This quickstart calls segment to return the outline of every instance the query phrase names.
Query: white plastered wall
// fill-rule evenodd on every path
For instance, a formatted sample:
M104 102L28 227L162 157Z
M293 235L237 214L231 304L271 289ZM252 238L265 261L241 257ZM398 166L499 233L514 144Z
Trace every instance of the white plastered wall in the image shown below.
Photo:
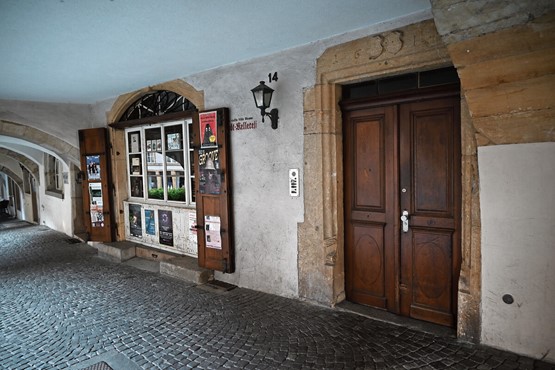
M40 185L39 189L40 199L39 207L40 223L50 228L64 233L70 236L74 236L72 201L72 188L70 182L72 178L70 174L69 168L66 163L62 161L63 165L63 172L68 174L68 183L64 183L63 191L64 195L63 198L50 194L46 190L46 186L45 169L43 164L39 165L40 177Z
M215 278L241 286L285 296L298 296L297 257L297 223L302 222L304 211L302 197L290 197L288 190L289 169L303 169L303 123L302 116L303 88L309 85L314 78L313 63L315 55L309 58L306 52L288 51L278 55L211 71L185 79L198 90L204 90L206 109L229 107L231 121L256 122L257 129L236 130L230 132L232 165L232 183L236 272L232 274L217 274ZM269 118L262 124L259 110L255 106L251 91L262 79L275 91L271 106L279 110L279 127L274 131L270 126ZM278 80L269 84L267 74L278 72Z
M478 150L482 227L482 305L481 310L482 326L481 339L483 344L550 361L555 361L555 189L555 143L536 143L532 144L504 145L482 147ZM502 298L508 293L515 300L512 304L505 303Z

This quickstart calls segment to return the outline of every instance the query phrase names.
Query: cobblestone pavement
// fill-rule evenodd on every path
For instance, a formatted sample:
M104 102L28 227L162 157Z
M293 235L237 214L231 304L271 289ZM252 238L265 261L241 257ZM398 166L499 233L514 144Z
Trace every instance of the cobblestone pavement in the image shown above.
M141 369L232 368L261 369L487 369L555 369L555 366L509 353L460 342L451 337L439 336L373 320L353 314L240 288L223 293L209 290L149 272L99 259L92 248L42 226L30 226L0 230L0 369L81 369L96 364L97 368L108 365L115 370Z

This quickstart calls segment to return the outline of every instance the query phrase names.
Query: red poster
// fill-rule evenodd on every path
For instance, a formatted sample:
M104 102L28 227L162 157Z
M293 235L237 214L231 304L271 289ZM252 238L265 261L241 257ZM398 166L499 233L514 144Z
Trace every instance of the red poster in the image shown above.
M212 111L210 112L200 113L199 116L200 129L199 131L201 136L200 139L201 144L201 148L217 147L217 111Z

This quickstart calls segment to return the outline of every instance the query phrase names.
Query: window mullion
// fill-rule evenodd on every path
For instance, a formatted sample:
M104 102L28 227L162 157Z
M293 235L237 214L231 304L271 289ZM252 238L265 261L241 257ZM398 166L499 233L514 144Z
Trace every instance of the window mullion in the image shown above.
M169 200L168 193L167 172L167 163L166 142L166 133L164 125L162 128L161 126L162 146L163 169L163 183L164 195L164 199L166 202Z

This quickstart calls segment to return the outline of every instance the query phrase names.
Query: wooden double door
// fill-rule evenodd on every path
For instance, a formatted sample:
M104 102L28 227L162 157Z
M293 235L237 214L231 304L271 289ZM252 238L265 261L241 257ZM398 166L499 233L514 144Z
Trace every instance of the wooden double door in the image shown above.
M447 326L454 326L456 322L457 300L457 289L460 266L460 101L458 94L453 93L427 98L420 96L388 103L359 101L355 104L343 104L344 131L345 221L345 262L347 300L387 310L394 313Z

